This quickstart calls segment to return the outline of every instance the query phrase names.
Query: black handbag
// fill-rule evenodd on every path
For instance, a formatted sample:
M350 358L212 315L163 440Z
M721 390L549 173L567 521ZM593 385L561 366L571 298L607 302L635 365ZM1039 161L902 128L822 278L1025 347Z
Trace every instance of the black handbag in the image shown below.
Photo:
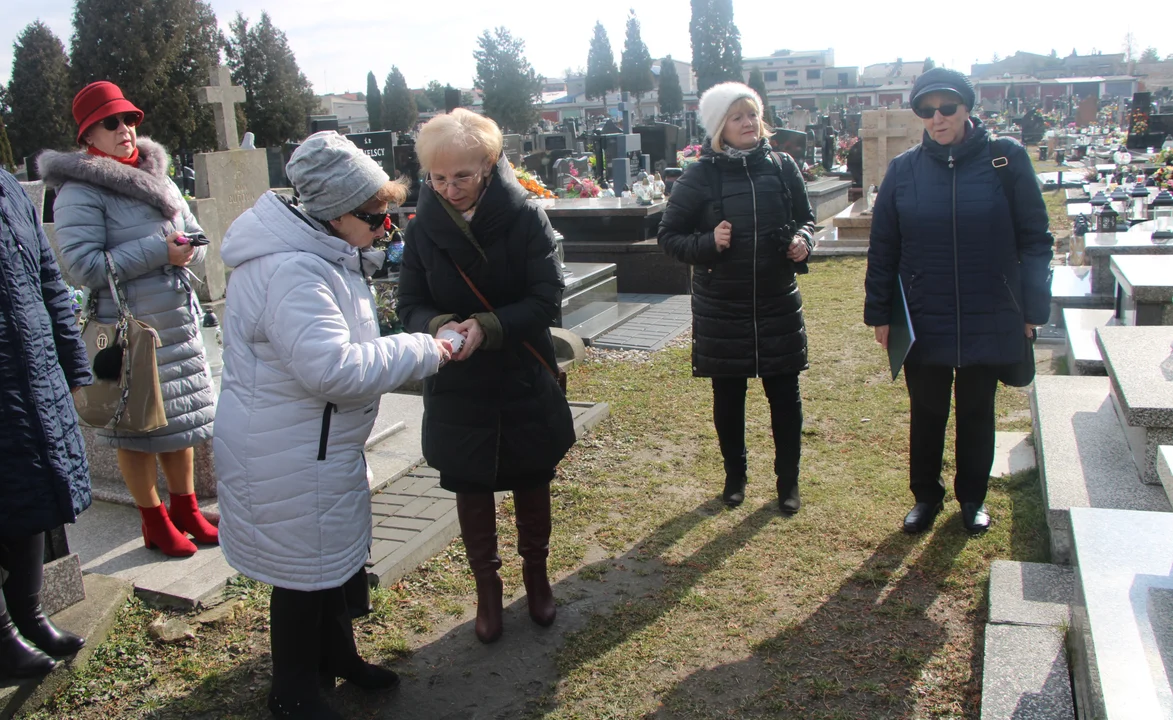
M1009 387L1027 387L1033 382L1036 372L1036 364L1034 347L1038 332L1033 330L1031 336L1026 336L1025 331L1021 336L1023 349L1018 362L997 367L998 380ZM1009 140L992 140L989 145L992 158L992 164L998 176L1009 205L1012 223L1017 241L1016 212L1014 197L1014 183L1015 177L1009 166L1009 150L1015 144ZM1007 149L1000 154L996 146Z

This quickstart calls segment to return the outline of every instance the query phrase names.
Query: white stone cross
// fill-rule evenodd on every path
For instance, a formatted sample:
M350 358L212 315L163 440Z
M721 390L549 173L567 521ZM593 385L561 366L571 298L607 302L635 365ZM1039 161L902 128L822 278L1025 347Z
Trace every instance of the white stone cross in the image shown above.
M218 66L210 72L210 87L201 87L199 97L201 103L212 105L217 135L218 149L222 151L240 148L236 123L235 104L245 102L246 96L244 88L232 85L230 71L225 66Z

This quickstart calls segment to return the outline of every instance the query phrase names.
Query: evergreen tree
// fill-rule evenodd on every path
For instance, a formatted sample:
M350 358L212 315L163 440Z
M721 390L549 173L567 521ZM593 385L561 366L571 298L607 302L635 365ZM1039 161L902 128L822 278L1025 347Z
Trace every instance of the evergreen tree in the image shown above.
M10 106L11 138L9 152L22 159L42 149L68 149L74 140L71 104L73 94L70 87L68 62L63 44L44 23L37 21L25 27L14 43L13 67L6 98Z
M691 12L690 32L693 55L693 69L697 76L698 93L702 93L713 85L727 81L743 81L740 34L733 20L732 0L691 0Z
M586 88L585 93L588 99L603 100L605 109L607 94L618 88L619 69L616 65L608 35L601 22L597 22L595 27L588 54L585 84Z
M366 98L369 125L371 131L382 131L383 127L382 108L383 110L382 94L378 86L377 80L373 72L368 72Z
M425 89L419 90L412 90L412 92L416 106L418 112L433 112L443 109L443 102L438 107L432 100L432 96Z
M484 113L498 123L503 130L524 133L534 124L539 116L538 105L543 84L543 78L537 75L524 55L524 41L517 39L504 27L498 27L491 31L487 30L477 39L479 49L472 53L477 62L477 74L474 86L483 93L483 105Z
M622 90L635 95L638 109L643 94L651 91L654 87L654 79L651 71L652 61L646 45L642 40L640 24L633 10L628 15L624 48L621 59L620 86Z
M0 113L0 167L2 167L10 172L15 172L16 168L16 164L3 117Z
M246 90L244 113L247 120L246 129L254 134L257 147L278 146L288 141L296 141L306 137L307 116L316 112L318 104L309 81L299 68L284 33L274 26L267 12L262 12L259 23L252 27L240 12L230 26L231 35L226 46L227 64L232 73L232 82Z
M383 99L384 105L383 116L385 129L398 132L410 132L414 127L418 118L418 111L413 93L408 87L405 77L397 67L393 66L385 81L383 92Z
M677 69L670 54L662 60L659 82L659 105L661 113L667 115L675 115L683 112L683 93Z
M936 62L927 56L923 63L922 72L927 72L932 69L936 68Z
M1139 62L1144 63L1153 63L1160 62L1160 57L1156 47L1147 47L1142 53L1139 59Z
M754 67L751 71L748 78L747 85L757 93L763 104L763 112L769 104L767 87L764 78L764 76L759 68Z
M198 102L198 89L209 84L210 72L220 63L220 50L225 43L210 4L205 0L154 0L130 4L123 0L75 0L70 65L74 89L99 79L112 81L147 115L139 133L150 136L171 150L207 150L216 148L216 135L211 108Z

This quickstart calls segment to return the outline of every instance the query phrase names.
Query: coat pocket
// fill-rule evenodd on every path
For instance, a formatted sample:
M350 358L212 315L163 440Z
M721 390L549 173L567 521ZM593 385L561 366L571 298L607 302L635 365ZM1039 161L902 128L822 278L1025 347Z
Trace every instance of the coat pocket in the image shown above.
M326 458L329 441L331 423L333 415L337 413L337 406L333 403L327 403L322 416L318 455L317 456L317 461L324 461Z

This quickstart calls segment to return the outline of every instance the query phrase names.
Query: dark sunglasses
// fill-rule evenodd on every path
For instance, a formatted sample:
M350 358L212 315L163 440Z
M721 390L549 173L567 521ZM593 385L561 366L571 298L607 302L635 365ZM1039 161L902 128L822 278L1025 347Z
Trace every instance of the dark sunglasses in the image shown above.
M114 115L107 117L101 121L102 126L108 131L115 131L119 128L120 124L125 124L127 128L132 128L136 127L139 121L137 115L133 113L125 113L118 115Z
M381 227L385 230L390 231L393 226L389 213L385 213L371 214L355 211L350 214L363 222L368 223L371 231L375 231Z
M958 110L961 104L955 103L951 104L944 104L937 107L925 106L921 106L914 109L915 114L922 119L932 119L938 110L944 117L952 117Z

